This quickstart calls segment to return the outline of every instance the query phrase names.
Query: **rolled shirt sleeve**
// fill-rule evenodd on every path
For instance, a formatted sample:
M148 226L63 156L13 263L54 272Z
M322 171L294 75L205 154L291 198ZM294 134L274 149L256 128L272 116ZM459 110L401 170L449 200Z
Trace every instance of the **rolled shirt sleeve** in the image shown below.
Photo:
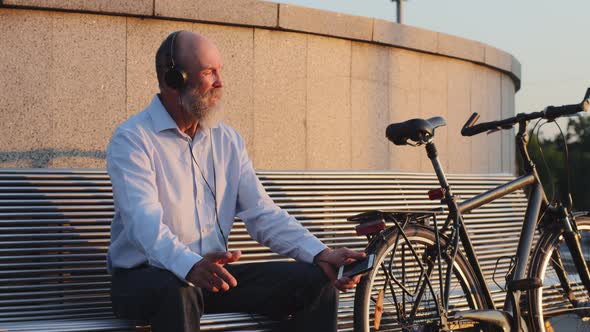
M140 252L144 253L149 263L171 271L183 281L193 265L203 258L191 250L177 238L163 221L163 210L161 204L158 200L158 190L156 185L155 174L149 155L149 150L142 141L138 134L127 130L118 129L112 137L107 150L107 169L112 183L116 209L124 226L122 232L117 236L126 236L128 241L134 245ZM116 238L111 240L116 242Z
M238 149L241 150L240 161L241 166L238 191L238 217L243 220L249 233L253 239L266 246L275 252L303 262L312 263L315 256L328 247L285 211L276 205L265 191L256 174L243 143L240 138L239 143L242 143Z

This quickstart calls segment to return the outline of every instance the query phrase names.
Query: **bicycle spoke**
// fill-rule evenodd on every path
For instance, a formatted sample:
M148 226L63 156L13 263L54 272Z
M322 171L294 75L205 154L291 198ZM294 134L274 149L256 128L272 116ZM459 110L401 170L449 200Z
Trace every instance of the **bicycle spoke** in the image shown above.
M434 266L433 264L429 264L427 272L427 274L424 279L424 282L422 282L419 293L415 300L412 310L410 314L410 320L414 320L416 318L416 314L421 304L423 296L427 286L429 286L431 292L433 291L432 287L428 282ZM434 293L432 293L432 297L434 298L437 303L436 298Z
M396 294L395 289L391 283L391 266L392 268L391 262L388 269L382 262L381 267L386 278L382 289L385 293L385 291L388 285L390 290L394 301L392 304L394 304L395 309L399 317L403 318L405 321L405 315L402 311L398 302L397 299L398 298Z
M531 276L543 279L543 287L529 293L529 310L531 314L531 323L536 330L545 325L551 326L556 331L563 331L590 330L590 292L584 286L566 242L559 231L545 233L539 242L531 263ZM580 218L576 223L581 235L580 243L583 252L587 253L590 246L590 218ZM589 258L584 254L585 260Z
M559 250L554 250L551 259L551 264L565 292L569 301L573 304L575 303L575 294L572 289L563 265L563 262Z
M408 225L404 230L406 234L390 233L387 246L381 247L376 254L377 266L361 282L357 288L357 297L362 299L366 295L366 303L355 298L355 331L374 331L375 323L379 323L379 331L424 331L440 326L442 309L438 298L440 277L436 272L437 260L432 258L434 253L431 249L436 248L433 232L427 228ZM453 311L468 310L482 307L481 299L478 295L480 291L467 265L465 258L460 253L454 265L450 290L451 297L450 301ZM379 296L379 292L383 292L383 311L379 320L379 314L375 315L376 303ZM358 315L363 318L357 321ZM452 317L449 318L452 325Z

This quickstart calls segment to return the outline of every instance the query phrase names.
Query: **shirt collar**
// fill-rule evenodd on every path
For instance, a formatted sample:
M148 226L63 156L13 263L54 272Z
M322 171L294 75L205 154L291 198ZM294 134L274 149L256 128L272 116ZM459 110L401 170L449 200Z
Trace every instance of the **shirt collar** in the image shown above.
M178 129L177 124L167 111L161 102L159 97L156 93L148 107L148 112L151 117L154 130L158 133L165 130L172 129Z

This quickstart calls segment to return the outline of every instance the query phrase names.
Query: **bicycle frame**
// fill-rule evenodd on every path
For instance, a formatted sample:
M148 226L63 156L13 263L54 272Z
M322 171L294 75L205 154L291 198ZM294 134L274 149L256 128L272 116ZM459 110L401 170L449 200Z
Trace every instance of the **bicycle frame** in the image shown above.
M544 191L534 164L531 160L526 147L528 140L526 132L527 121L521 121L519 125L516 143L525 166L525 174L511 181L462 202L458 203L456 198L452 193L438 158L434 143L430 142L426 144L427 155L431 161L440 184L444 192L443 202L448 206L449 212L446 223L442 228L443 232L447 230L452 219L454 227L458 229L461 242L465 251L466 257L473 268L475 275L485 292L482 296L490 309L497 310L490 291L487 285L479 262L463 220L463 214L525 187L530 187L531 189L517 250L514 269L507 282L525 279L530 254L532 249L534 233L539 219L540 212L545 210L549 204ZM511 312L520 316L519 299L521 290L513 291L507 291L504 303L504 311ZM590 286L590 274L585 262L581 262L579 271L582 276L586 277L589 282L586 286ZM576 257L575 247L579 246L579 242L575 236L571 236L567 241L571 251ZM567 216L563 220L563 226L571 231L572 225ZM446 293L442 303L448 303L448 295ZM448 288L450 281L447 277L446 288ZM520 326L518 321L514 326Z
M475 197L459 204L459 209L460 213L466 212L481 206L489 202L507 195L515 191L526 187L532 185L532 191L528 203L517 249L515 268L510 280L519 280L525 278L527 263L532 247L534 234L543 198L543 189L532 174L528 174L522 176L491 191ZM474 265L477 261L469 236L463 225L462 216L461 219L461 240L465 249L469 262ZM481 284L485 286L485 280L479 266L476 269L476 274ZM511 304L506 296L506 300L504 304L505 310L510 311ZM491 300L491 296L486 295L486 300ZM485 289L489 292L486 284Z
M525 278L529 255L532 248L534 234L542 204L547 205L547 200L534 165L531 161L526 146L527 141L526 128L526 122L522 121L517 136L517 145L525 163L526 174L504 184L462 202L458 203L452 193L438 158L434 143L426 143L426 150L431 161L440 184L444 191L443 203L446 203L449 209L449 215L443 229L447 229L451 219L458 226L460 239L469 263L474 267L474 271L479 283L485 291L484 299L490 308L496 309L491 293L487 285L478 259L463 220L463 214L528 186L532 186L531 194L529 198L518 246L514 271L510 278L512 280L520 280ZM512 305L511 294L507 292L504 304L504 311L512 312ZM445 298L442 303L447 303L449 299ZM518 299L518 293L513 296Z

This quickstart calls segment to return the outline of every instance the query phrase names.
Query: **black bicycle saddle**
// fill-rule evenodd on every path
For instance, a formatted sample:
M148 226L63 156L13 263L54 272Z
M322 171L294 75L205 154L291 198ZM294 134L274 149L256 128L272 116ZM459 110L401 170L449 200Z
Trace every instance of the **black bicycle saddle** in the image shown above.
M397 145L407 145L409 140L421 144L428 142L434 135L436 128L446 125L446 120L442 117L437 116L429 119L413 119L403 122L390 124L386 130L386 137L392 142Z

